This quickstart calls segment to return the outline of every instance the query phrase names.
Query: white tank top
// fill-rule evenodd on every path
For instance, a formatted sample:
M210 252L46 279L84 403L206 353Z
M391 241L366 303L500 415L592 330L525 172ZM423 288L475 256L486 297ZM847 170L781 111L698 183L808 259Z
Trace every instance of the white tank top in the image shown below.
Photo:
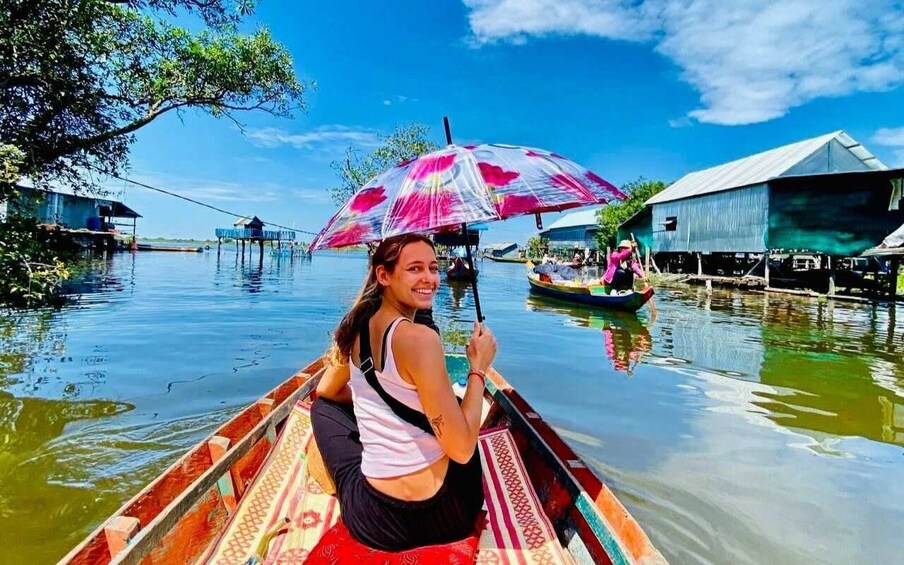
M362 371L349 360L350 372L349 385L352 391L354 411L356 417L363 449L362 460L362 472L367 478L387 478L406 475L424 469L444 456L443 450L434 436L408 423L395 414L366 380ZM395 330L404 318L398 318L390 324L385 341L386 346L383 352L383 369L374 373L388 394L407 406L420 412L424 412L416 387L403 380L398 373L392 350L392 341Z

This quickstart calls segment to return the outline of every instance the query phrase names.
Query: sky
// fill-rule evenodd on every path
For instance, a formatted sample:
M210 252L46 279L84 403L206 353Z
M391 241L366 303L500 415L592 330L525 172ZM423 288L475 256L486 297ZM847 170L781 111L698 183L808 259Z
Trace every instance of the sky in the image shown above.
M397 126L414 123L428 124L432 141L444 145L442 118L449 115L455 143L493 142L538 147L568 156L618 186L641 177L672 182L689 172L832 131L845 130L889 166L904 167L904 7L899 0L509 0L366 1L261 0L246 29L264 26L290 51L298 78L318 85L305 94L306 110L287 120L263 114L243 114L244 133L233 122L192 111L163 117L138 131L132 150L130 178L240 214L309 232L319 232L337 208L328 191L339 183L330 163L342 159L349 145L366 154ZM140 236L212 238L216 227L231 227L233 217L142 188L112 180L108 188L140 214ZM532 216L491 224L482 241L523 243L537 231ZM560 216L552 213L542 219L547 226Z

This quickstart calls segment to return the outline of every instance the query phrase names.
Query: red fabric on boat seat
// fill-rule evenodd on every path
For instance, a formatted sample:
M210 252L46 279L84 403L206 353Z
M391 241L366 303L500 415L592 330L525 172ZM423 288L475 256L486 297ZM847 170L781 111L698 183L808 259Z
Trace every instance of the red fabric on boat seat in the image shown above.
M432 565L436 564L463 565L475 563L480 534L486 523L485 515L481 514L472 534L463 540L446 544L426 546L399 552L389 552L373 549L362 544L353 538L340 518L334 526L324 533L304 563L339 565L345 564L414 565Z
M543 273L539 273L539 281L547 283L551 283L552 281L551 277L547 274Z

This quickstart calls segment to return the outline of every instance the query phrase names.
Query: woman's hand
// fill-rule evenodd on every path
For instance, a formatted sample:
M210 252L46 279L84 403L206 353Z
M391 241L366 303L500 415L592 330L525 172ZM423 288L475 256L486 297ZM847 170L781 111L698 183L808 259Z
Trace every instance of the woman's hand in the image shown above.
M497 345L496 340L491 331L482 324L475 322L474 328L466 349L466 353L470 364L470 368L485 372L491 366L497 351Z

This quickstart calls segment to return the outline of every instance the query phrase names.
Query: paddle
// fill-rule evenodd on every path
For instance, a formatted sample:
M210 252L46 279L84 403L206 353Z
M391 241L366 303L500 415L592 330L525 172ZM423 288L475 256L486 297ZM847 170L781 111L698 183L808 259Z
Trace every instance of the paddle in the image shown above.
M643 266L639 253L636 239L632 231L630 234L634 246L632 250L632 254L634 259L640 267L641 271L643 274L646 285L651 286L647 279L648 275ZM655 317L656 309L653 296L651 296L649 300L650 308Z

